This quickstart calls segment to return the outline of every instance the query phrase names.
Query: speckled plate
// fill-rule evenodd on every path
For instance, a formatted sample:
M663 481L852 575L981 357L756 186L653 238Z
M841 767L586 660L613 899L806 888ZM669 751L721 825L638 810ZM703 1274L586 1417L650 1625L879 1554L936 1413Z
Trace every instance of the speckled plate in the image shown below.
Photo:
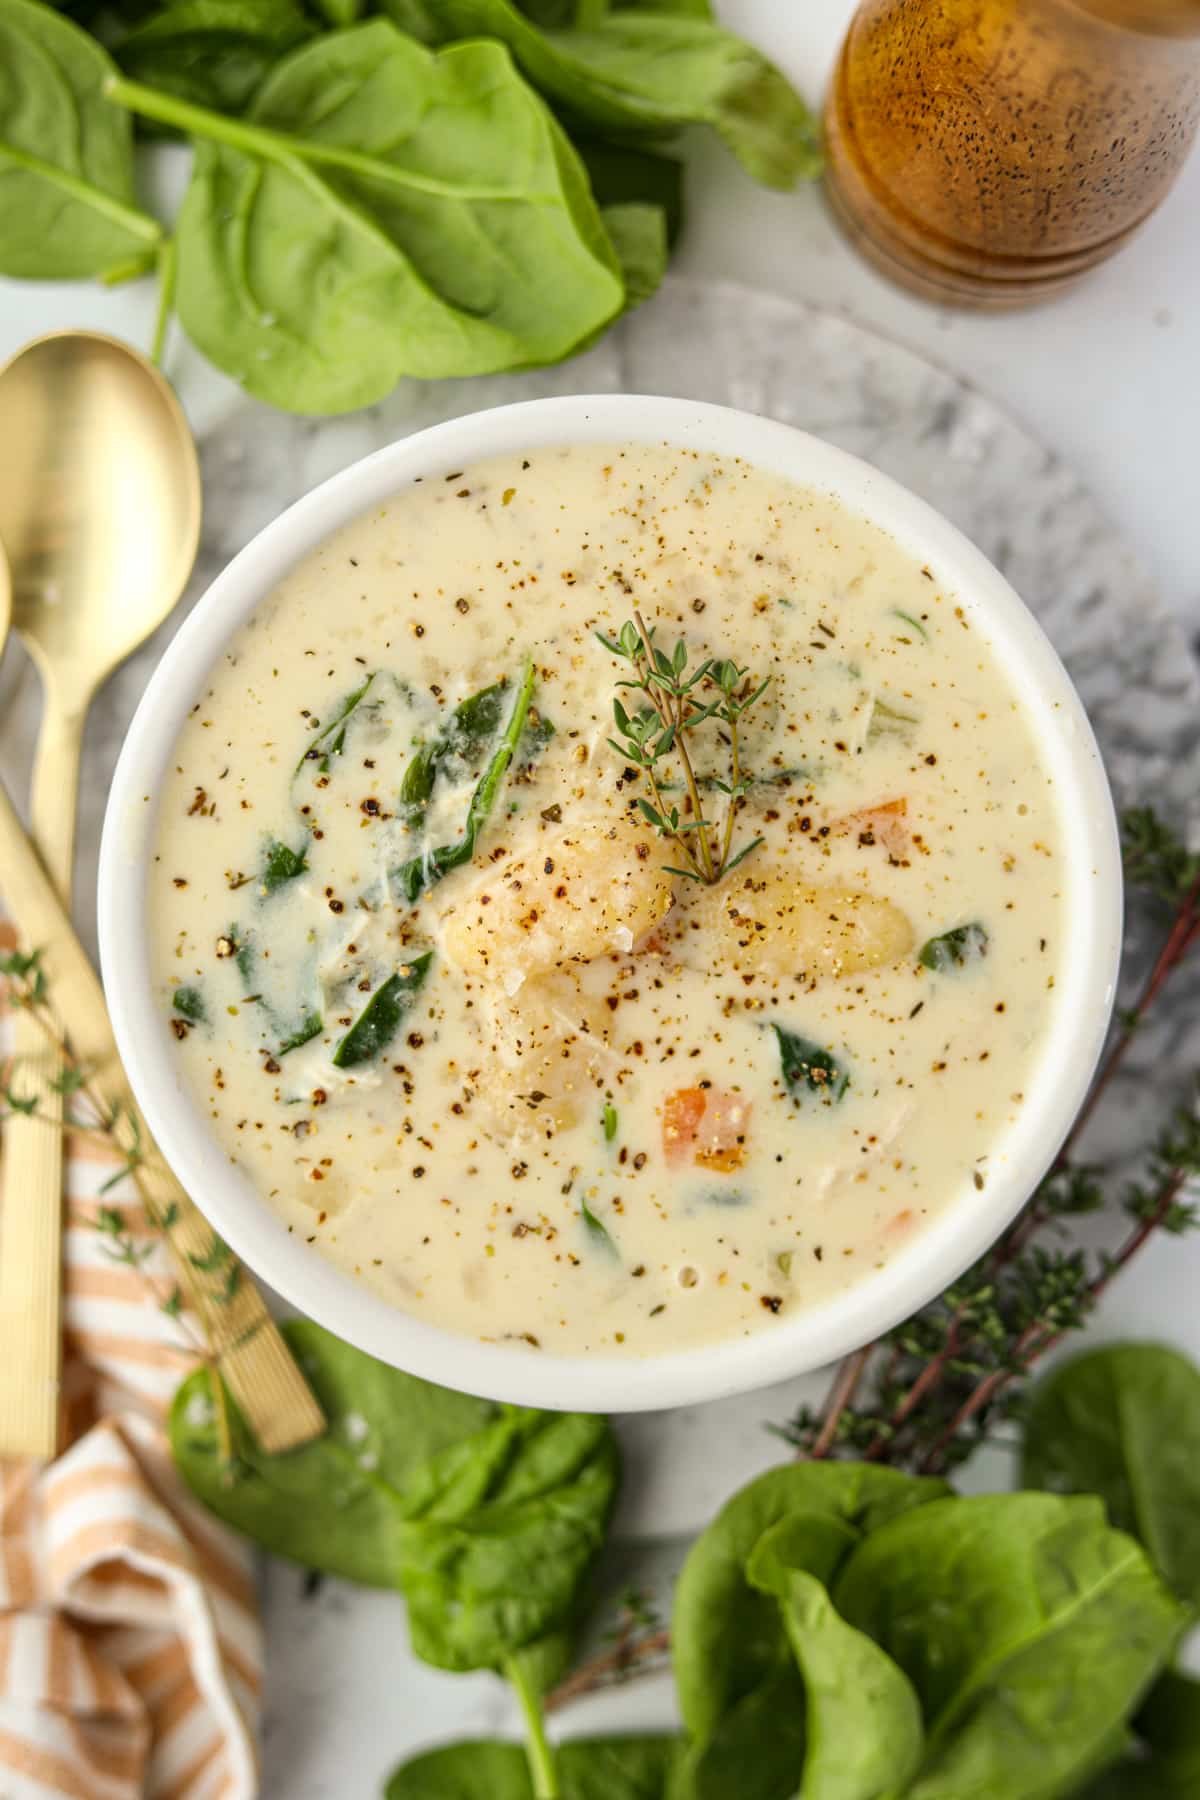
M730 404L799 425L877 464L944 512L1003 570L1040 619L1073 676L1092 717L1120 805L1149 799L1175 819L1200 829L1200 682L1180 627L1161 607L1136 558L1071 470L997 405L952 373L844 319L734 285L675 281L584 356L556 370L441 384L406 383L383 406L341 420L300 420L238 398L204 430L202 446L206 512L202 551L188 600L276 513L320 480L398 436L466 411L546 394L638 390ZM420 1742L496 1724L497 1691L484 1679L455 1682L409 1663L396 1601L328 1584L311 1606L301 1600L297 1575L276 1565L270 1586L271 1720L286 1706L287 1728L268 1733L268 1792L298 1800L339 1792L348 1748L369 1739L381 1707L392 1719L388 1757ZM823 1388L817 1377L730 1401L622 1422L630 1474L620 1529L625 1538L660 1544L669 1562L679 1538L700 1528L727 1493L779 1456L765 1427ZM124 727L177 618L108 685L92 715L83 788L78 917L93 936L95 862L104 800ZM1140 1041L1120 1115L1135 1105L1152 1122L1163 1069L1200 1061L1200 977L1176 988L1159 1024ZM23 792L37 708L36 684L21 654L13 649L0 668L0 766L15 792ZM1135 913L1131 926L1131 964L1140 960L1147 922Z

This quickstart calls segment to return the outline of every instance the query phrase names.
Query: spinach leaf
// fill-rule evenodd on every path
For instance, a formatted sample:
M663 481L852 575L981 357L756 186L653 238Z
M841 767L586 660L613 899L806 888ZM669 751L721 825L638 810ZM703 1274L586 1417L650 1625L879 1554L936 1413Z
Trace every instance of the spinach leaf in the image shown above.
M616 1494L618 1469L615 1441L604 1418L507 1409L501 1418L427 1462L407 1486L401 1573L414 1649L424 1660L448 1669L498 1668L517 1650L572 1623L584 1579L602 1545Z
M703 1743L714 1733L723 1717L786 1661L788 1679L799 1688L775 1603L747 1582L746 1565L760 1539L780 1521L793 1514L822 1515L844 1523L858 1533L872 1533L890 1520L940 1499L949 1492L945 1483L864 1464L815 1463L790 1465L769 1471L734 1495L690 1550L677 1584L674 1606L674 1665L682 1715L688 1730Z
M207 1022L207 1014L204 999L200 990L193 986L181 986L174 991L172 998L172 1009L192 1024Z
M117 41L113 52L123 72L130 78L193 103L231 113L243 111L276 62L288 51L315 34L313 25L297 0L171 0Z
M682 1752L681 1740L665 1736L615 1736L566 1742L555 1752L562 1800L665 1800ZM393 1772L385 1790L385 1800L534 1800L525 1753L516 1745L485 1741L457 1743L421 1754Z
M301 1021L279 1044L275 1055L281 1056L301 1047L320 1034L323 1028L323 1018L319 1013L310 1012Z
M307 867L306 852L303 847L297 852L279 840L271 840L268 844L260 884L260 894L271 895L281 887L306 871Z
M382 18L301 47L277 63L243 119L233 119L122 79L111 90L126 107L199 138L193 177L178 221L179 317L196 346L258 398L297 412L337 412L382 399L404 374L427 378L470 375L560 360L617 315L625 301L619 271L580 162L554 119L495 42L456 43L435 56Z
M131 123L128 114L106 97L105 84L115 68L95 39L49 8L26 0L0 0L0 274L31 279L72 279L102 274L128 264L151 265L162 236L158 223L137 208L134 191Z
M576 146L587 170L595 198L604 213L609 209L630 204L642 204L659 209L664 216L668 250L675 248L683 225L683 164L676 158L628 145L584 137Z
M921 1760L923 1732L919 1700L905 1675L874 1641L841 1620L820 1580L806 1570L775 1563L767 1589L777 1598L790 1644L803 1677L806 1743L800 1793L802 1800L890 1800L905 1791Z
M356 1582L379 1587L399 1587L405 1489L417 1470L444 1450L488 1426L499 1411L493 1404L418 1380L357 1351L309 1321L290 1320L280 1327L330 1422L325 1436L299 1449L275 1456L262 1453L232 1402L227 1399L234 1449L232 1469L221 1456L208 1372L200 1368L182 1383L172 1404L169 1427L173 1458L187 1484L214 1513L273 1553Z
M970 922L929 939L923 946L919 954L919 962L930 971L944 972L963 967L986 956L989 948L989 933L980 922Z
M790 188L798 177L816 175L821 167L817 122L780 72L758 52L693 9L675 8L670 15L640 7L614 11L585 28L540 30L511 0L440 0L433 17L441 37L487 36L504 42L529 80L567 113L604 132L671 130L690 124L710 124L755 179L775 187Z
M1200 1681L1183 1673L1169 1672L1161 1677L1135 1720L1139 1754L1127 1757L1085 1789L1083 1800L1196 1800L1200 1792Z
M693 1744L685 1758L671 1800L776 1800L796 1800L798 1776L803 1764L806 1745L804 1695L799 1675L790 1658L773 1666L757 1686L737 1700L706 1738Z
M372 671L361 684L347 695L336 705L333 715L312 736L297 765L297 773L309 762L317 762L321 774L328 773L333 758L343 755L350 720L371 689L376 679L377 671Z
M413 1648L425 1660L446 1668L501 1667L529 1646L527 1670L549 1679L560 1664L588 1573L604 1537L616 1492L618 1469L615 1441L604 1419L493 1406L400 1373L354 1350L307 1321L290 1321L282 1328L330 1423L323 1439L275 1457L259 1450L230 1400L234 1453L232 1470L221 1455L207 1371L196 1371L177 1392L169 1419L172 1454L187 1484L220 1518L275 1553L367 1585L400 1588L406 1597Z
M986 1793L990 1800L1051 1800L1091 1773L1114 1724L1130 1713L1172 1649L1183 1615L1135 1542L1107 1525L1097 1500L1022 1493L935 1502L879 1528L855 1550L833 1584L832 1600L847 1623L872 1636L908 1676L920 1699L927 1727L926 1753L908 1793L910 1800L960 1800L964 1794Z
M894 737L904 742L911 742L916 729L921 720L914 714L906 712L877 696L873 702L866 734L867 742L875 742L882 738Z
M1139 1539L1167 1583L1195 1610L1200 1610L1200 1370L1176 1351L1151 1344L1111 1344L1062 1364L1036 1385L1032 1396L1023 1450L1023 1482L1057 1493L1096 1493L1104 1501L1111 1523Z
M619 1252L611 1234L603 1223L592 1211L585 1198L580 1199L580 1216L590 1241L594 1246L600 1248L613 1257L619 1259Z
M447 767L468 770L478 766L500 727L508 684L506 680L501 680L467 697L456 706L443 728L414 754L405 768L400 787L401 816L412 829L418 828L422 822L439 776Z
M804 1036L772 1024L780 1052L782 1078L795 1098L802 1101L810 1094L820 1096L826 1104L836 1103L843 1098L850 1084L849 1072L830 1052Z
M658 207L639 202L629 202L603 207L601 215L620 266L625 287L627 308L633 308L652 296L658 289L666 272L669 255L664 212Z
M386 980L373 994L362 1012L335 1048L331 1061L339 1068L348 1068L374 1059L388 1047L422 987L432 961L432 952L423 952Z
M479 836L491 812L526 726L536 679L534 666L531 659L525 667L500 740L475 788L469 806L463 837L455 844L441 847L411 859L392 873L391 880L403 898L411 904L452 869L466 865L473 857Z

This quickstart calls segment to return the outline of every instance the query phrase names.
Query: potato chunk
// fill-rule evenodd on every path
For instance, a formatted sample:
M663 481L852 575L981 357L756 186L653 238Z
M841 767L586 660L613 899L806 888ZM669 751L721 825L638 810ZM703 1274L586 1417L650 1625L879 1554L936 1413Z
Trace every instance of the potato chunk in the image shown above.
M597 1085L615 1059L608 1043L611 1015L602 1000L584 991L576 977L570 972L551 974L525 982L514 999L496 990L485 1003L488 1040L478 1068L471 1071L471 1085L509 1141L553 1135L575 1123L587 1105L598 1115Z
M595 820L539 834L530 848L518 850L486 871L441 914L442 946L449 960L464 972L490 976L511 995L528 977L572 963L588 962L609 953L626 953L638 945L665 915L674 901L672 883L645 827L628 820Z
M691 966L791 977L811 983L821 979L842 978L893 963L911 951L915 935L907 916L889 900L837 885L811 886L783 869L752 874L739 871L726 883L689 890L672 949Z

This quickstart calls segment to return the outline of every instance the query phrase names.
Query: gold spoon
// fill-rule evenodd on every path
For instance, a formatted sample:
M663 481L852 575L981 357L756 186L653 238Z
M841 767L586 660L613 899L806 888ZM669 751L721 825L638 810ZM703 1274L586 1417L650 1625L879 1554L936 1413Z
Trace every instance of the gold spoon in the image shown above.
M44 702L31 787L31 832L52 882L69 907L83 729L90 701L106 677L163 622L183 590L195 559L200 527L200 481L194 442L174 392L156 369L130 347L100 334L67 330L32 342L0 371L0 537L11 568L12 620L42 676ZM0 1430L0 1453L53 1456L57 1438L60 1305L62 1146L58 1125L17 1116L6 1127L3 1209L0 1213L0 1367L11 1402ZM62 1109L50 1086L57 1062L28 1017L17 1013L14 1049L29 1087L51 1098L43 1113Z

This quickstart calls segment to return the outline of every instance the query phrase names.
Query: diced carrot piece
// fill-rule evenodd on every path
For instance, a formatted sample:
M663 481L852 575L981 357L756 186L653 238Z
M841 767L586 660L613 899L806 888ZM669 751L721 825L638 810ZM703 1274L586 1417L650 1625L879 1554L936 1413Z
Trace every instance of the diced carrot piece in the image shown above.
M663 1146L667 1161L673 1166L680 1166L690 1161L701 1167L723 1173L733 1172L744 1162L750 1105L741 1095L717 1088L695 1088L676 1090L668 1096L663 1109Z
M843 836L855 835L863 846L879 843L893 856L899 858L906 856L910 848L909 832L906 824L907 810L907 798L900 798L859 810L834 821L831 827L831 835Z

